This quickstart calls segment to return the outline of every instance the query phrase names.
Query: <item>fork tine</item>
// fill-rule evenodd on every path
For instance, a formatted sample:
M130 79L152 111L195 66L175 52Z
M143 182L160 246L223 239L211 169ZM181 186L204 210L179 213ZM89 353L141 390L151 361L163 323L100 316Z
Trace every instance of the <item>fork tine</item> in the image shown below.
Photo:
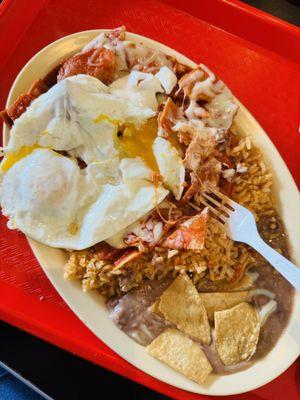
M206 202L203 198L202 196L200 199L200 201L201 203L209 208L210 211L215 215L212 215L220 221L220 222L225 223L226 221L226 216L222 214L210 204Z
M210 211L214 214L213 217L217 219L218 219L219 222L225 223L225 220L222 218L226 217L224 215L220 213L208 203L202 198L200 198L200 202L204 205L208 207ZM191 202L189 202L189 205L197 211L200 212L201 210L202 209Z
M194 204L195 203L189 202L188 204L197 211L200 212L201 210L201 208Z
M209 190L211 192L217 196L225 202L228 204L222 204L227 205L234 210L234 208L235 202L232 200L230 198L219 191L212 185L209 183L207 183L207 187Z
M206 198L209 202L213 203L220 211L222 211L224 216L228 218L231 215L229 214L231 210L228 210L230 209L224 207L223 203L220 202L216 200L210 196L206 193L201 193L202 196Z

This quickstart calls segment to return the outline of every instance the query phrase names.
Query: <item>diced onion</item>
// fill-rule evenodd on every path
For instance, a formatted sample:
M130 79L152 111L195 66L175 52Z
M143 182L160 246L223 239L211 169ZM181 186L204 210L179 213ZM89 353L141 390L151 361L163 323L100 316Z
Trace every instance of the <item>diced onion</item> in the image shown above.
M250 297L252 297L258 295L263 295L270 298L270 299L274 299L275 298L275 294L267 289L259 288L250 291Z
M256 271L247 271L247 275L250 276L250 277L253 283L254 282L255 282L259 276L259 273Z
M268 303L263 306L259 312L260 318L260 323L261 327L262 327L269 317L277 308L277 303L275 300L271 299Z

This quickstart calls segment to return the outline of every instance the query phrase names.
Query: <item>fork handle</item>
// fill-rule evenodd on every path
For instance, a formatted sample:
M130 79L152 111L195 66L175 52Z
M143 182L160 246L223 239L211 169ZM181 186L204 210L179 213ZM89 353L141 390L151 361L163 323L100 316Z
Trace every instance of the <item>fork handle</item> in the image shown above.
M258 235L255 239L250 239L248 244L256 250L278 271L300 292L300 268L299 268L271 247Z

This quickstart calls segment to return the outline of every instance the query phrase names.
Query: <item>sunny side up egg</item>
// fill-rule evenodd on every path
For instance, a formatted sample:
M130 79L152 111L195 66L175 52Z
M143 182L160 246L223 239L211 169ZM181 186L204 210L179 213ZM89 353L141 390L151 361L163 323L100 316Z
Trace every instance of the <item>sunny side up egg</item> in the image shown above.
M4 151L5 156L1 164L0 199L3 212L14 225L30 237L45 244L58 248L83 249L110 238L146 214L164 199L170 189L177 198L183 190L184 169L179 152L172 143L159 143L165 139L157 137L157 93L164 93L163 81L153 75L133 71L129 75L117 80L109 88L95 78L85 75L79 75L68 78L58 83L34 101L22 116L16 120L11 132L10 140ZM152 182L153 171L159 171L164 178L164 186L155 186ZM78 166L75 157L82 159L88 165L83 170Z

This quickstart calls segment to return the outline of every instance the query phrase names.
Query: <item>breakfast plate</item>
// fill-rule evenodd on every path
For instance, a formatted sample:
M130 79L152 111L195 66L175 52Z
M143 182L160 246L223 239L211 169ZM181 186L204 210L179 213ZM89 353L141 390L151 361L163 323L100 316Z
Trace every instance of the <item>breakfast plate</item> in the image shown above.
M87 293L82 292L78 281L67 281L63 279L63 268L68 258L64 251L46 246L29 239L32 250L52 283L66 302L81 320L104 342L125 359L142 370L155 377L174 386L197 393L220 395L240 393L254 389L270 381L281 373L298 357L300 350L299 338L300 330L298 317L300 309L300 299L298 293L295 297L293 309L288 325L275 346L268 355L258 361L249 368L238 372L232 375L210 375L205 383L199 386L156 360L146 353L144 347L136 343L115 326L113 322L109 317L104 300L98 293L91 291ZM260 126L244 107L235 99L239 106L239 110L235 120L236 128L244 135L251 135L254 143L262 150L266 162L273 173L280 212L288 232L292 255L295 262L300 263L300 254L296 247L300 237L300 224L294 220L299 213L299 201L297 188L283 161L277 151ZM6 105L12 104L19 94L27 91L33 81L46 75L61 61L77 52L98 34L101 30L95 30L77 33L61 39L51 44L37 54L23 69L18 76L11 90ZM160 50L165 53L176 58L180 62L193 68L197 66L193 62L175 51L149 39L138 35L127 33L127 38L135 42L142 43L148 47ZM9 134L9 129L4 127L4 143L8 144Z

